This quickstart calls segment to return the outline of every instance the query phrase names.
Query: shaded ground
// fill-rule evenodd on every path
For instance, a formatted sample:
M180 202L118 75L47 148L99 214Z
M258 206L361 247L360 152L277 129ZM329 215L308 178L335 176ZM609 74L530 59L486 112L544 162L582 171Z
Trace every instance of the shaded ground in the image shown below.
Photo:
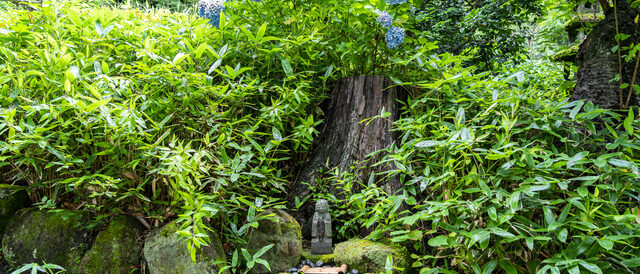
M9 273L9 267L4 258L4 256L2 252L0 252L0 274Z

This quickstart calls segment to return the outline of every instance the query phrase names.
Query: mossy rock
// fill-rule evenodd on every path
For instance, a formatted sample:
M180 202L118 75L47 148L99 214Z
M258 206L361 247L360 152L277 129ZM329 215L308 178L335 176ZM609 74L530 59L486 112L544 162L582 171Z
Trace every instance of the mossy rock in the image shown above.
M358 239L340 243L335 246L334 253L334 257L336 264L347 264L349 269L356 269L362 273L376 273L385 272L385 267L388 255L392 254L394 267L404 269L406 273L409 269L409 256L406 250L399 246L382 244L366 240L356 240ZM402 273L402 271L396 269L393 273Z
M575 62L575 58L578 52L578 45L577 45L575 46L574 46L559 52L553 55L552 58L554 61L561 62Z
M185 239L180 237L176 232L179 231L179 225L173 221L148 236L145 242L143 251L145 259L147 263L147 268L151 274L188 273L198 274L213 273L217 273L220 268L224 266L224 262L226 262L226 257L221 243L215 234L209 233L210 242L209 246L203 246L196 252L196 262L193 262L189 253ZM216 264L216 261L221 262L221 264Z
M33 209L24 209L17 212L15 216L9 221L5 235L2 241L2 251L8 264L14 268L33 262L57 264L69 270L74 269L81 260L88 248L91 241L90 230L85 227L90 216L87 212L74 210L63 210L50 212Z
M316 262L321 261L326 265L333 265L335 264L334 255L333 253L327 254L314 254L309 251L303 251L302 256L303 259L309 259L315 263Z
M10 219L17 211L21 209L27 204L28 200L28 196L26 192L22 190L18 191L19 187L11 185L4 184L0 184L0 241L2 238L2 236Z
M79 268L79 273L121 273L123 274L130 273L132 266L136 266L140 264L139 254L142 249L142 242L139 240L144 231L144 229L138 220L129 216L118 216L111 221L106 229L99 233L92 247L85 255Z
M249 251L253 254L262 248L271 244L275 244L272 248L260 257L269 263L271 270L270 272L263 266L259 264L252 269L251 273L271 273L286 272L289 268L298 264L302 255L302 239L300 226L293 217L282 210L267 210L259 216L271 215L274 220L268 219L261 219L257 228L251 230L248 234L247 242Z

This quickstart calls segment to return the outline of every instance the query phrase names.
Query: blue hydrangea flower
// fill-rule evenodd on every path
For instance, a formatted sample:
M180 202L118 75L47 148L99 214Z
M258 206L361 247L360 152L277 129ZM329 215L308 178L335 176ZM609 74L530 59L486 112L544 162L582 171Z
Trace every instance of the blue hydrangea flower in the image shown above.
M408 0L386 0L386 3L389 5L397 4L401 4L407 1Z
M202 17L210 20L210 24L217 27L219 26L221 12L225 9L224 4L225 0L200 0L198 4L198 8L199 14Z
M404 41L405 34L405 30L403 28L397 27L391 27L388 31L385 37L385 38L388 48L393 49L394 49L401 45Z
M385 28L387 28L391 27L393 21L393 17L386 11L380 11L382 12L377 12L378 16L376 20L379 23Z

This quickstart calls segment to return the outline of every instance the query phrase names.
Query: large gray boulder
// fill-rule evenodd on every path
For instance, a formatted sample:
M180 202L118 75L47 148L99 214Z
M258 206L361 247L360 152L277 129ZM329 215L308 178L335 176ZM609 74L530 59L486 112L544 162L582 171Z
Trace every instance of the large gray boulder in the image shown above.
M335 246L334 253L334 259L337 265L347 264L350 269L356 269L361 273L384 273L388 255L392 255L394 267L404 269L405 272L408 272L410 267L408 254L406 250L399 246L382 244L366 240L356 240L358 239L340 243ZM403 273L402 271L394 270L393 273Z
M142 244L141 237L144 232L144 228L136 218L122 215L114 218L109 224L107 228L98 234L91 249L85 254L79 267L78 273L113 274L118 273L125 274L130 273L134 266L140 265L140 253L142 249Z
M269 263L271 271L258 263L251 272L254 273L273 273L286 272L289 268L298 264L302 255L302 243L301 230L300 226L294 218L282 210L267 210L260 215L271 215L274 220L268 219L263 219L259 221L258 227L249 232L247 241L248 245L248 250L253 254L262 248L271 244L275 244L272 248L260 257Z
M0 241L2 238L2 236L10 219L17 211L21 209L26 205L28 201L28 197L26 191L17 191L18 187L16 186L4 184L0 184Z
M90 232L86 227L89 216L87 212L74 210L61 210L52 212L42 211L35 209L26 209L18 211L8 223L5 235L2 240L2 251L8 264L14 268L33 262L41 263L45 262L59 265L73 273L76 266L90 246L91 241Z
M180 230L177 223L173 221L148 236L145 242L143 251L145 259L147 263L147 268L151 274L190 273L196 274L217 273L219 269L225 265L226 257L221 243L217 236L211 233L209 235L211 242L208 246L203 246L197 251L196 258L196 262L193 262L189 253L185 239L180 237L176 232Z

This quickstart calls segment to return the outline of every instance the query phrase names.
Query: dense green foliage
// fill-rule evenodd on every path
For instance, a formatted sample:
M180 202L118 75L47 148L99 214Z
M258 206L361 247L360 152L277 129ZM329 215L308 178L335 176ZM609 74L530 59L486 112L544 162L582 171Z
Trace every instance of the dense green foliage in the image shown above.
M524 44L529 35L523 27L532 22L540 15L542 8L542 1L522 0L497 1L485 0L473 1L461 0L438 0L434 1L424 1L424 4L418 12L419 21L418 28L425 31L425 36L438 42L440 52L448 52L456 54L465 53L474 56L474 61L490 66L496 63L501 63L511 59L518 59L524 48Z
M0 169L5 179L24 185L41 208L76 207L89 208L98 220L119 212L143 213L153 226L176 217L181 225L180 235L189 240L192 252L207 241L207 226L225 235L232 272L246 271L258 262L246 252L245 232L258 224L258 212L268 208L283 208L290 184L313 142L323 115L320 106L337 78L363 74L384 74L412 90L394 129L402 135L397 145L386 149L382 163L391 162L397 169L385 175L398 176L406 186L397 193L384 193L381 181L355 182L357 170L334 170L303 203L326 197L331 202L338 241L360 236L403 244L412 253L414 270L424 273L486 273L635 272L640 265L637 156L640 149L640 123L634 108L625 116L580 101L568 102L567 88L572 84L562 80L562 66L550 64L546 59L499 64L500 59L532 48L522 48L523 36L514 29L540 7L532 1L510 1L502 6L486 0L474 8L463 3L442 13L432 12L451 2L429 1L414 14L411 2L387 6L383 0L319 1L228 1L218 28L193 14L73 2L50 3L33 11L15 8L0 12ZM387 10L394 18L393 25L407 29L402 46L391 51L385 44L385 29L375 21L379 10ZM493 42L481 45L470 43L465 55L445 53L467 38ZM343 184L345 191L341 198L329 194L327 184ZM495 70L486 73L468 64L488 64L490 59ZM441 16L441 24L427 25L429 16ZM455 17L465 18L459 26L451 23ZM468 29L475 24L487 29Z
M461 71L458 78L445 75L440 81L420 84L429 91L410 101L408 117L397 122L398 128L404 132L403 143L387 157L400 168L396 171L407 179L407 193L397 198L408 200L416 211L387 220L376 232L390 232L395 241L422 239L414 244L417 250L431 250L424 256L416 256L420 265L454 267L469 272L483 272L498 267L508 272L582 271L621 270L638 266L636 246L639 232L635 211L638 201L637 163L633 163L639 147L633 112L623 124L618 115L581 102L567 102L565 95L534 87L522 88L524 79L504 82L499 78L477 76Z
M114 7L118 7L120 4L127 4L138 7L149 8L163 8L168 9L172 11L176 11L180 12L195 9L198 1L194 0L109 0Z
M1 79L0 164L10 178L27 184L35 201L43 208L54 208L64 202L72 206L82 205L98 214L122 211L138 212L160 221L177 213L184 228L183 233L196 247L206 242L205 220L216 220L216 229L224 230L229 238L242 247L242 237L249 227L257 225L256 211L267 206L274 206L284 194L293 173L292 159L309 147L320 121L317 105L324 97L328 79L375 70L373 65L390 69L395 62L406 65L403 59L390 59L390 53L381 42L384 36L381 30L370 31L353 42L343 34L365 31L369 26L356 20L348 24L339 24L354 14L367 21L375 21L375 13L364 7L350 11L350 6L317 6L311 3L295 6L275 1L271 4L250 2L228 3L227 12L232 16L217 29L196 16L165 11L146 12L135 9L119 9L66 2L37 7L38 11L7 10L2 17ZM377 60L361 59L363 48L373 43L380 44L372 53L386 56ZM270 8L269 14L287 14L287 21L264 15L265 6ZM332 17L337 24L330 25L316 19Z

